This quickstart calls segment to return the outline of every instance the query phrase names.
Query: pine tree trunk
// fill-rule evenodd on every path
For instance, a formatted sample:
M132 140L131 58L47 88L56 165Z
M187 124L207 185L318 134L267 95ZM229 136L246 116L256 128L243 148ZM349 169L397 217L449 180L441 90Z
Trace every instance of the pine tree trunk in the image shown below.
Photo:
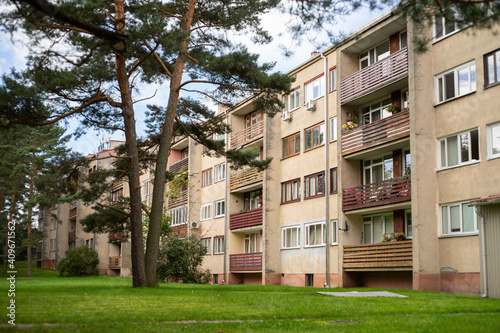
M180 90L187 54L191 26L197 1L195 0L190 0L181 27L186 36L181 42L179 54L176 60L175 68L172 74L170 85L170 92L165 119L161 131L160 143L155 168L155 172L153 194L145 258L145 263L146 283L150 288L158 285L156 274L163 209L165 189L165 173L171 144L173 125L177 108Z
M126 65L126 59L123 54L115 51L116 74L121 93L121 106L125 129L126 147L128 162L128 178L130 195L131 245L132 273L133 279L133 287L144 287L146 284L144 273L144 256L142 234L142 205L140 193L139 165L136 130L133 104ZM116 22L116 31L123 34L125 33L125 24L124 5L122 0L115 0Z

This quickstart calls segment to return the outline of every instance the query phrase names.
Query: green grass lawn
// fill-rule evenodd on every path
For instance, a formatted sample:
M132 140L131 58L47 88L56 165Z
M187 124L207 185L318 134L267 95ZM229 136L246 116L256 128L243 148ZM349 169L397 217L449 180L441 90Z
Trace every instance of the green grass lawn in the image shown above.
M249 332L260 331L287 332L433 332L500 332L500 300L482 299L478 296L461 295L403 290L390 290L410 297L406 298L340 298L315 294L324 289L271 286L225 285L188 285L169 283L153 289L133 289L131 279L104 276L92 277L60 277L53 271L33 269L33 279L26 279L26 263L19 263L16 284L16 328L8 325L7 308L9 300L6 276L2 274L0 282L0 332L21 331L65 332ZM354 289L331 289L327 291L349 291Z

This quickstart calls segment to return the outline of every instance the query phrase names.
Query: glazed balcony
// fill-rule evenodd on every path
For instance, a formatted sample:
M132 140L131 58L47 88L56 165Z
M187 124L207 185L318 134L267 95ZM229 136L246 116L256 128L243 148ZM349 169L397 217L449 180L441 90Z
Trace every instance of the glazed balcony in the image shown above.
M392 54L387 58L371 65L342 79L340 86L340 100L342 105L380 89L398 81L408 76L408 55L407 48L404 48Z
M189 158L185 158L172 164L168 167L168 170L173 173L179 173L181 169L185 169L183 170L188 171L189 165Z
M116 256L114 257L109 257L109 267L110 269L115 268L120 268L121 266L121 258L120 256Z
M345 271L354 270L412 270L413 265L412 254L412 240L404 241L382 243L344 246L343 259L343 267Z
M380 145L396 140L410 136L410 126L409 109L401 112L396 113L389 117L346 131L342 133L342 154L343 156Z
M260 208L244 211L230 215L230 230L241 228L249 227L253 226L262 225L263 217L263 213L262 215L263 209Z
M257 253L234 254L230 255L230 271L262 271L262 251Z
M407 201L411 201L411 177L403 177L389 180L378 183L373 183L343 190L343 211L348 211L358 209L378 206L402 202Z
M177 198L173 199L174 198L168 198L168 207L171 208L187 204L188 198L188 192L187 190L183 190L182 192L181 190Z
M236 174L230 176L230 189L231 191L253 184L263 181L263 171L257 170L259 169L254 167L252 168L246 169Z
M241 131L237 132L231 134L231 148L234 149L242 146L246 144L257 140L258 139L263 137L263 123L262 121L254 125L248 127Z

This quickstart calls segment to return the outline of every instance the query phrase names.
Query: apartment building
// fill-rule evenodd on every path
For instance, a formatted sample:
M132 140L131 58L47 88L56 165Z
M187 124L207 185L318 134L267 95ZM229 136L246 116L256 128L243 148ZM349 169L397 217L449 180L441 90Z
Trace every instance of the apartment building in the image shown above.
M58 262L66 256L65 252L69 249L85 245L95 249L99 256L99 263L97 267L100 273L114 276L131 277L131 266L130 243L124 243L116 241L122 236L109 233L103 234L85 232L79 220L93 212L92 206L84 204L81 200L76 200L70 203L58 204L53 208L40 211L39 216L39 226L43 232L43 237L37 249L37 267L52 269L57 269ZM87 170L81 171L91 173L97 170L112 168L114 159L112 155L115 148L125 142L122 141L108 140L100 145L97 153L88 156L90 162ZM111 197L113 201L118 201L120 197L125 196L129 192L127 183L122 181L113 181ZM82 186L76 178L75 185Z

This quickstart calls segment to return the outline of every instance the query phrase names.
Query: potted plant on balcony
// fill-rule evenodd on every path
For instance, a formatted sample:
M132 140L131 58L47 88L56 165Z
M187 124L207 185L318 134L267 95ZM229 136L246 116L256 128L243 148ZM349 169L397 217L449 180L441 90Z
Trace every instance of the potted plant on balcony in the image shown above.
M391 242L402 241L406 240L406 237L404 233L384 233L381 238L381 243Z
M392 104L388 106L387 111L393 114L394 114L400 111L400 106L396 104Z
M344 130L350 130L356 127L358 127L359 121L359 119L356 113L352 113L351 115L350 111L347 115L347 119L345 124L341 125Z

